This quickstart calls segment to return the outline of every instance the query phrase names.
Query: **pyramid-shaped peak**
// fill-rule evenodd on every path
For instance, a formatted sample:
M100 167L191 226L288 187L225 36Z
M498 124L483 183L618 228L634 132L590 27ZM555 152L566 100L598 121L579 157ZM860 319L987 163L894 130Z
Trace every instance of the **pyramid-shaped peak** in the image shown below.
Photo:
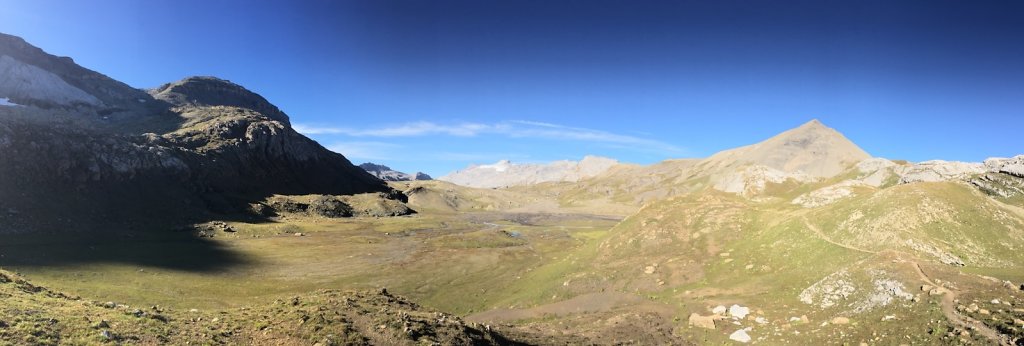
M850 166L871 156L839 132L814 119L796 128L790 129L757 144L721 152L707 159L719 165L748 164L756 164L791 173L801 172L812 177L830 177L840 173Z
M809 121L798 127L799 128L828 128L819 120L817 119L813 119Z

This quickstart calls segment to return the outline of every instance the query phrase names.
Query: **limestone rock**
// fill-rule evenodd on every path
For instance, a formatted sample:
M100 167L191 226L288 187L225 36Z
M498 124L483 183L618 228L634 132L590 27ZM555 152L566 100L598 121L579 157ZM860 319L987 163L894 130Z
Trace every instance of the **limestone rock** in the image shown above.
M735 318L742 319L746 317L750 313L750 309L748 307L744 307L739 305L732 305L728 311L729 315Z
M987 170L991 172L1002 173L1014 176L1018 178L1024 178L1024 155L1019 155L1012 158L992 158L985 160L984 165Z
M982 164L976 163L961 162L937 160L932 160L918 163L902 169L899 173L900 177L899 183L902 184L918 182L934 182L956 180L964 179L974 174L984 173L985 169Z
M743 343L749 343L752 339L747 332L751 329L746 327L745 329L741 329L734 332L728 337L732 340Z
M703 328L708 329L716 329L715 322L717 316L703 316L697 313L692 313L688 319L688 324L691 326Z

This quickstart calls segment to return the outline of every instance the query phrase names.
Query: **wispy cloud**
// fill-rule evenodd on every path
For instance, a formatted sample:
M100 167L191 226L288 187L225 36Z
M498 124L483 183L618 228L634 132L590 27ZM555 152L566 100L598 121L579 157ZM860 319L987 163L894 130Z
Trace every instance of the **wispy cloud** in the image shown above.
M391 160L396 157L395 153L400 151L404 147L397 144L381 142L364 142L336 142L326 146L328 149L337 153L341 153L351 160L367 160L374 161ZM357 164L360 162L352 162Z
M294 126L297 131L308 135L327 134L344 135L358 137L406 137L432 135L446 135L464 137L470 137L485 133L490 133L503 130L507 128L505 124L490 125L474 123L464 123L452 125L441 125L430 122L413 122L390 127L363 129L336 127L317 127L300 124Z
M540 138L558 140L591 142L642 151L670 154L679 154L683 152L682 148L657 140L580 127L574 127L542 122L518 120L487 124L483 123L471 123L441 124L425 121L408 123L385 127L367 128L324 127L296 124L294 129L308 135L341 135L353 137L370 137L385 138L442 135L460 137L473 137L483 135L499 135L514 138Z

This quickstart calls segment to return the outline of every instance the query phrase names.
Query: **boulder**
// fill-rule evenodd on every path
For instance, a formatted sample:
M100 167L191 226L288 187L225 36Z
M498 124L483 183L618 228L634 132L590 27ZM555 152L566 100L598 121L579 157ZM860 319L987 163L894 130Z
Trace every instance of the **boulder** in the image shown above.
M831 320L832 325L833 324L840 325L845 325L850 323L850 319L846 317L836 317Z
M751 328L744 328L746 329L741 329L734 332L729 336L730 340L739 341L737 342L745 343L750 342L752 339L747 332Z
M697 313L692 313L688 319L688 324L691 326L703 328L708 329L716 329L715 322L717 316L703 316Z
M728 311L729 315L735 318L742 319L746 317L750 312L750 308L737 305L732 305Z

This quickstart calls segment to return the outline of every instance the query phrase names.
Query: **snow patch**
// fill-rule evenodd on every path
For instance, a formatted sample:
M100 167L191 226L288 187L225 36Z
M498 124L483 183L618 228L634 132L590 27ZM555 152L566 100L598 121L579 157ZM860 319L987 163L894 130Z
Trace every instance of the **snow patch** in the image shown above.
M10 101L8 98L4 97L3 97L1 98L0 99L0 106L8 106L12 107L21 106L21 105L11 102Z

